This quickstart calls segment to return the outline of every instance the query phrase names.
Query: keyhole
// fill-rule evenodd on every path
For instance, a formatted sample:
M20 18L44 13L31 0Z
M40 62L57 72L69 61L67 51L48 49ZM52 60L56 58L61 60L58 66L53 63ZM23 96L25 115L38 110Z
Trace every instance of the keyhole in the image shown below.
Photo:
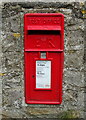
M32 79L33 78L36 76L32 75Z

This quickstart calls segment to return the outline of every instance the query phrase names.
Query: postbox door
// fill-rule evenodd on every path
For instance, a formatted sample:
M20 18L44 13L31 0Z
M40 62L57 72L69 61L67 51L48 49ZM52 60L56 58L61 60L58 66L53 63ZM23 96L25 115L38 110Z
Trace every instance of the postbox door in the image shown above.
M26 79L26 103L44 103L49 104L49 103L53 104L60 103L61 100L60 95L62 94L61 91L61 84L59 87L59 85L61 81L61 71L62 73L61 69L62 65L61 67L61 57L63 53L55 52L46 52L46 57L48 58L41 58L41 52L27 52L25 53L26 59L26 66L25 64L26 68L25 70L26 75L24 76L28 77ZM41 62L43 64L41 65L47 64L44 66L38 67L40 66L38 66ZM49 74L47 75L41 75L40 77L40 74L45 74L46 71ZM37 78L37 72L42 72L40 73L39 74ZM41 77L46 77L46 79L45 79ZM41 84L39 87L39 83ZM47 81L49 82L46 83L46 81ZM41 69L43 68L44 70ZM38 65L37 64L38 62ZM47 87L46 85L47 84Z

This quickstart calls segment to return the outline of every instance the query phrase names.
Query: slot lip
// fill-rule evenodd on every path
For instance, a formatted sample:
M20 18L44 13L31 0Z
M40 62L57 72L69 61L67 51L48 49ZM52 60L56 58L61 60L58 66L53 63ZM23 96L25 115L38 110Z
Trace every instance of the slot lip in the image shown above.
M59 25L49 25L51 26L48 25L44 26L46 25L39 26L41 25L29 25L31 26L27 26L27 30L56 30L60 31L61 30L61 26Z

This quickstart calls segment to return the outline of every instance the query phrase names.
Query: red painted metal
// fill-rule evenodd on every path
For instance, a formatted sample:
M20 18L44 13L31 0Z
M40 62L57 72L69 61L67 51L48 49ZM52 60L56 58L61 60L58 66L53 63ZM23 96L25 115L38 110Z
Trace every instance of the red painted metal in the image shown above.
M25 100L27 104L61 104L62 100L62 78L63 72L64 54L64 18L63 14L57 13L28 13L24 15L24 62L25 68L24 66L25 73L24 71L25 77ZM43 61L43 60L47 61L51 61L51 88L36 88L36 61L38 60ZM42 58L40 57L40 53L44 51L45 53L46 51L46 58Z
M33 25L34 26L27 26L27 30L49 30L47 31L52 30L61 30L61 26L56 26L54 25L52 26L53 25L49 26L50 25L44 26L46 25L40 26L42 25L37 26Z

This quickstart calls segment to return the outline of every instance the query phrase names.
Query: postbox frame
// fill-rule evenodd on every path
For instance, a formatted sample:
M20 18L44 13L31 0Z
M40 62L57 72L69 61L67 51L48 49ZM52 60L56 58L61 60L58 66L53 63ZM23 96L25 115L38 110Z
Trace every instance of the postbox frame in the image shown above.
M26 26L27 20L27 16L36 16L34 17L39 16L46 16L44 17L49 16L61 16L62 20L60 21L62 21L62 25L60 29L59 27L58 30L61 30L61 41L62 39L61 43L62 41L61 45L61 49L52 49L54 50L46 49L39 49L41 50L37 49L32 49L34 50L30 49L26 49L25 42L24 45L24 60L25 64L27 60L26 58L28 58L26 56L27 52L31 52L32 51L37 52L41 51L39 52L43 51L48 52L50 51L51 52L56 52L61 53L61 57L60 55L61 59L61 65L60 63L61 67L61 71L59 73L60 78L59 85L60 83L59 88L59 103L58 101L56 102L51 102L47 101L49 102L45 101L47 102L39 101L29 101L27 96L27 92L28 92L26 88L28 87L27 82L26 71L27 67L24 63L24 69L25 73L24 71L25 82L24 86L25 90L25 99L26 103L31 104L61 104L62 100L62 76L63 72L64 60L64 51L63 53L64 47L64 15L60 13L28 13L24 15L24 40L28 39L27 38L27 24ZM43 59L38 59L38 58L35 60L50 60L46 58L47 59L41 58ZM51 83L52 81L52 75L51 76ZM41 90L39 89L35 88L37 89L34 90ZM51 72L52 74L52 69L51 68ZM44 89L40 89L42 90L44 90ZM35 28L38 29L40 28ZM52 65L52 60L51 63ZM45 90L47 90L46 88ZM49 90L51 90L50 88ZM52 84L51 85L52 87Z

